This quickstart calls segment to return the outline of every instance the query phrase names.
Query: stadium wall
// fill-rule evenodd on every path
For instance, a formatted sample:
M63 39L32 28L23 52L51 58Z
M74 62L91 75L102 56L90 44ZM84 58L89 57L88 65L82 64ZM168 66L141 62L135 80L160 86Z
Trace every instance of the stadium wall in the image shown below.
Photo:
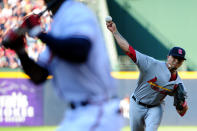
M179 73L187 89L188 96L187 100L189 108L188 112L187 113L184 117L181 117L177 114L175 109L173 105L173 98L169 96L166 97L165 102L165 106L163 119L161 125L167 125L167 126L171 125L175 125L175 126L179 125L184 126L184 125L191 126L197 126L197 117L196 119L197 114L196 109L197 111L197 103L195 102L197 89L194 85L197 85L197 72L181 72ZM44 107L45 112L44 121L45 125L54 125L60 122L64 114L64 109L66 109L66 105L56 96L54 90L52 90L52 88L48 82L47 88L45 88L44 99L45 106ZM123 99L130 96L134 90L136 86L137 80L137 78L139 74L138 72L112 72L112 76L116 79L119 95L120 98ZM126 124L128 124L129 119L126 119Z
M177 114L175 109L173 105L173 98L168 96L165 100L166 106L165 104L164 116L161 125L173 125L177 126L178 125L197 126L197 122L196 124L197 118L197 111L196 113L197 107L197 103L195 102L197 89L194 85L197 85L197 72L181 72L179 73L184 82L185 86L187 89L187 96L188 96L187 100L189 107L189 109L187 113L184 117L181 117ZM35 114L37 121L38 119L44 121L39 124L29 123L24 123L22 124L18 123L10 125L12 126L24 126L24 125L28 126L28 124L34 124L34 126L43 125L58 125L61 121L64 115L64 112L68 106L57 96L55 91L51 85L50 80L46 83L46 84L40 87L29 86L32 88L36 88L36 92L40 93L41 92L43 93L43 97L34 93L34 97L29 100L34 99L39 103L41 103L39 108L38 109L39 106L36 106L35 110L40 110L44 113L42 114L38 117L43 117L39 119L36 114ZM112 72L112 76L116 79L118 90L119 96L122 100L123 99L130 96L134 90L135 89L139 72ZM20 72L0 72L0 79L18 79L14 82L20 81L22 79L26 79L26 81L29 81L27 76ZM1 83L0 83L0 89L5 84ZM129 119L126 119L126 124L128 124ZM16 84L11 84L15 87ZM24 90L24 87L19 88ZM2 127L5 123L4 124L0 123ZM3 96L3 94L0 95Z

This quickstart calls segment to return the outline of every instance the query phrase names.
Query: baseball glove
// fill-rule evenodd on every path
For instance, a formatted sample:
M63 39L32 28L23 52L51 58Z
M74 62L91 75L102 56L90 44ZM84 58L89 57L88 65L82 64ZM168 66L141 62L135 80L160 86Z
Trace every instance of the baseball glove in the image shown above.
M176 108L176 109L180 116L184 116L184 115L186 112L188 108L186 101L185 102L186 97L186 93L182 84L180 83L179 83L175 91L174 96L174 105Z

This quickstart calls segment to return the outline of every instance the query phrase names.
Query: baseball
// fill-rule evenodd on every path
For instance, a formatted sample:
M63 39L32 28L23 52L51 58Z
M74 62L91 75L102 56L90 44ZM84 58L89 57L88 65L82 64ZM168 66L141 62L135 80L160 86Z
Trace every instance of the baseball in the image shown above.
M106 22L108 22L112 21L112 17L111 16L107 16L105 19Z

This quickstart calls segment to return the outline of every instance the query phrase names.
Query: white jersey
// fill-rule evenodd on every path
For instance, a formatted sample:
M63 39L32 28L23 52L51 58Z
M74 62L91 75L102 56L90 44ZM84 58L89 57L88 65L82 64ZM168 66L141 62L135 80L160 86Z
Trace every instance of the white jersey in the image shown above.
M106 99L114 95L115 89L113 83L113 79L110 74L110 65L106 49L104 40L98 23L94 14L86 7L81 3L72 0L68 0L64 2L54 17L49 34L57 38L81 37L85 37L91 39L91 49L89 54L88 59L85 63L81 64L74 64L66 61L52 54L52 53L48 47L46 49L39 57L38 62L42 65L48 68L49 72L53 75L53 80L52 80L54 88L68 101L77 101L90 100L97 101L101 100Z

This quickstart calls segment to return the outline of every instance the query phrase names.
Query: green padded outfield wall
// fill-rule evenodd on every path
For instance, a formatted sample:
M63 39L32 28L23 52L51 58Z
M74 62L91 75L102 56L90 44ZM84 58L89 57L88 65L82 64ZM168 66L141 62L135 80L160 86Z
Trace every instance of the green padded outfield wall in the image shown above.
M134 17L133 17L123 8L115 1L111 0L108 0L108 6L111 17L112 15L113 20L116 24L119 31L124 38L136 49L148 55L153 56L158 59L162 59L162 60L166 58L166 54L168 53L168 49L164 46L163 47L162 43L158 40L149 32L137 21L136 21ZM119 55L123 55L123 53L119 47L117 45L118 53ZM127 8L129 7L124 7Z
M197 14L196 16L197 8L194 6L197 5L197 1L195 0L182 1L178 0L143 0L107 0L108 7L110 14L113 18L113 19L117 24L119 31L128 41L134 48L148 55L152 56L157 59L165 60L169 49L174 46L181 46L186 50L187 54L187 60L186 62L187 66L187 70L197 70L197 59L195 58L196 54L197 41L196 37L197 33ZM124 53L117 47L119 55L121 55Z

